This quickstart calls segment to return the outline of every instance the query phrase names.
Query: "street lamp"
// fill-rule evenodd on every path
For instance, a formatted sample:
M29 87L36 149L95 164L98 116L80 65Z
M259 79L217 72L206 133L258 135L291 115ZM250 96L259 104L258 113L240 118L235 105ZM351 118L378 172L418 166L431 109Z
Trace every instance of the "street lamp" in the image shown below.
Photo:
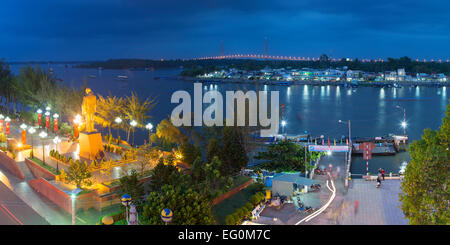
M128 206L130 205L131 201L132 200L130 195L128 194L124 194L121 198L122 205L123 204L126 208L126 219L128 225Z
M35 157L32 155L34 154L33 151L34 151L33 136L32 135L37 131L32 127L31 126L28 130L29 135L30 134L32 142L32 146L31 155L30 153L31 158Z
M137 124L138 123L134 120L133 119L130 123L130 124L133 128L133 141L132 145L134 146L134 141L135 129L134 129Z
M115 121L118 125L117 128L117 134L118 144L120 144L119 139L119 131L120 125L122 121L123 120L119 117L117 117L116 116Z
M45 149L44 140L47 136L47 133L44 131L43 131L39 133L39 136L42 140L43 156L43 163L45 166Z
M55 150L57 150L58 143L62 142L61 141L61 140L57 135L53 140L53 141L55 145ZM59 171L59 163L60 162L56 161L57 165L56 170L57 174Z
M151 133L153 126L151 123L149 123L144 127L147 127L145 128L149 130L149 141L148 141L150 144L150 139Z
M403 109L403 121L401 123L402 128L403 126L404 136L406 136L406 129L407 125L406 118L406 109L402 107L397 105L396 108L401 109Z
M164 223L165 221L165 225L167 225L167 223L171 222L173 217L173 212L168 208L166 208L161 211L161 218Z

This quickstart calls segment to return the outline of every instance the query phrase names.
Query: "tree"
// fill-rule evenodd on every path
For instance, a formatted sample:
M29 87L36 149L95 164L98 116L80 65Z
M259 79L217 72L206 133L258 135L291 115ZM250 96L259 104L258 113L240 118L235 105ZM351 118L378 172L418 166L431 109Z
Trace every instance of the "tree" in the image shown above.
M223 127L223 147L221 153L221 158L226 166L229 174L235 173L239 171L243 168L247 166L248 162L248 157L246 153L243 141L242 135L237 127Z
M156 165L161 154L161 153L158 149L154 147L150 147L149 145L143 145L138 148L136 153L138 162L140 169L140 174L143 175L146 168L150 167L152 168Z
M100 167L101 167L100 171L102 174L107 176L109 181L111 181L112 173L113 173L112 171L114 167L114 163L113 160L108 160L103 162L102 162Z
M171 224L178 225L209 225L214 224L214 219L211 210L211 205L210 201L206 199L198 192L190 188L185 188L185 186L175 185L165 185L159 190L150 192L147 197L147 201L144 206L142 217L143 223L150 225L160 225L164 224L160 216L161 211L165 208L171 209L173 213L173 219Z
M222 161L216 156L214 156L210 163L205 164L204 171L205 180L207 181L208 186L212 191L219 190L226 190L230 189L233 183L233 182L232 178L222 174L221 173L220 169L223 169L222 165L223 165ZM214 194L213 192L213 196L215 196Z
M188 143L184 143L179 146L178 150L181 154L181 160L185 163L186 163L190 166L191 166L196 158L202 156L200 148L198 146Z
M81 188L84 186L89 186L93 184L90 180L91 174L89 171L87 162L82 162L78 160L69 166L67 173L67 178L69 183L73 183L78 187L76 188Z
M131 95L126 97L124 101L125 105L123 112L125 114L125 118L130 121L135 120L137 123L137 127L144 128L145 121L152 117L146 114L156 105L156 99L149 97L144 101L141 100L136 93L132 92ZM129 139L131 128L134 134L134 128L128 124L127 125L129 128L127 136L127 140L129 143Z
M206 157L206 161L210 163L214 156L220 156L221 148L220 148L218 140L214 138L211 138L208 144L207 148Z
M103 127L108 127L109 135L111 135L111 127L113 124L116 117L119 117L124 109L124 100L121 98L115 96L111 96L105 97L98 95L98 100L96 110L95 121Z
M165 163L163 158L160 158L158 163L155 168L151 170L152 172L152 177L150 181L150 188L153 190L159 190L162 186L167 185L176 185L181 184L182 181L184 181L185 177L183 173L179 171L177 167L172 165L171 163L167 164Z
M267 151L259 152L255 158L261 160L267 161L263 164L263 167L269 170L274 171L305 171L304 159L305 151L305 147L302 147L292 142L286 141L279 141L273 144L272 144L267 147ZM310 153L310 158L315 159L319 153ZM309 165L309 170L311 167Z
M169 120L165 119L158 124L158 125L156 129L156 135L160 138L162 138L168 141L175 143L179 145L187 142L187 137L181 132L179 128L175 127Z
M425 129L421 139L413 142L409 147L409 151L411 159L405 170L405 175L401 185L402 192L399 195L402 203L401 207L405 217L409 220L409 224L420 225L438 224L445 225L450 225L450 212L449 207L450 193L448 189L450 180L450 160L450 153L449 149L450 143L450 103L447 107L446 116L443 120L442 126L437 130Z
M143 184L139 182L138 174L136 170L132 169L130 174L124 176L120 178L120 195L127 194L131 195L132 202L138 206L141 204L143 195L144 195L144 189Z

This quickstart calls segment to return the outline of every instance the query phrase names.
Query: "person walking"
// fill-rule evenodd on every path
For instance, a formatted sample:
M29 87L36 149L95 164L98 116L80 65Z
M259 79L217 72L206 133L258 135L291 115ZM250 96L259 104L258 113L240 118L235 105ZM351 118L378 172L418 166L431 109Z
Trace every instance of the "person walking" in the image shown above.
M359 202L357 199L354 204L354 212L356 216L358 210Z
M377 178L377 183L376 187L379 188L381 185L381 173L378 173Z
M385 179L385 171L383 168L381 171L383 182Z

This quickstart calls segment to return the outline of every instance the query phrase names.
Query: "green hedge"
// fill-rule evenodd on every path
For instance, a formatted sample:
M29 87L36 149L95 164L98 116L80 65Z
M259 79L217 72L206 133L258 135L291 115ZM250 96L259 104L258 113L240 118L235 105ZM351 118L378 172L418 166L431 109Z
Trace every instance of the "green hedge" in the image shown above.
M255 206L256 206L261 202L265 200L265 194L262 192L258 192L250 198L250 202L248 202L243 206L235 211L235 212L231 214L226 216L225 221L226 225L231 225L240 224L244 218L248 217L251 213Z

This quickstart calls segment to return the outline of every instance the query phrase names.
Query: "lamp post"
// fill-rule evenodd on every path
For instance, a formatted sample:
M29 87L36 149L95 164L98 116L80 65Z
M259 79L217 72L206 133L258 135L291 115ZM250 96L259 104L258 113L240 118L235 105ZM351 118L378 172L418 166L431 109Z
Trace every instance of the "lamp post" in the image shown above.
M61 140L57 135L53 140L53 141L55 145L55 150L57 150L58 143L62 142L61 141ZM56 170L57 173L59 173L59 163L60 162L56 161L57 165Z
M121 198L121 199L122 204L126 207L126 219L128 225L128 206L130 205L131 201L131 196L128 194L124 194Z
M406 109L400 106L396 106L396 108L404 110L403 111L403 121L401 123L402 128L403 126L404 136L406 136L406 129L407 125L406 118Z
M144 127L147 127L145 128L149 130L149 141L148 141L150 144L150 139L151 133L153 126L151 123L149 123Z
M166 208L161 211L161 218L164 223L165 221L165 225L167 225L170 221L171 223L173 216L173 212L168 208Z
M43 163L45 166L45 149L44 140L47 136L47 133L44 131L43 131L39 133L39 136L42 140L43 156Z
M38 118L38 126L40 129L41 125L42 111L43 110L39 109L37 110Z
M26 143L26 131L27 125L23 123L23 124L20 125L20 127L22 130L21 134L22 138L21 137L22 141L22 145L25 145Z
M59 116L56 112L53 116L54 120L54 132L56 133L58 129L58 120Z
M133 141L132 146L134 146L134 140L135 132L135 128L137 124L138 123L134 120L133 119L130 123L130 124L133 128Z
M119 117L117 117L116 116L115 121L118 125L117 126L117 138L119 141L119 131L120 125L122 121L123 120ZM117 143L120 144L120 142Z
M33 127L29 127L28 132L30 135L32 143L32 147L31 154L30 153L31 158L35 157L32 155L34 155L33 151L34 153L33 135L36 131Z
M6 124L5 131L6 135L8 135L10 131L10 123L11 119L8 117L6 117L5 120Z
M74 123L74 139L78 138L79 134L79 125L81 122L81 117L78 113L73 121Z

